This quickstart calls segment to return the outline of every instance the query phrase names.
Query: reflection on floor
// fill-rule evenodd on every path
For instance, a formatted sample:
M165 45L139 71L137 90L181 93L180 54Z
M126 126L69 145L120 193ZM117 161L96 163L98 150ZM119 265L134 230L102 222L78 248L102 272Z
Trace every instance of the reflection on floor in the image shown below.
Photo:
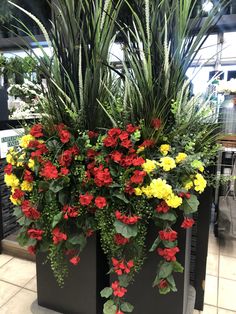
M227 239L227 241L216 239L211 232L209 240L206 283L205 288L205 303L204 312L194 311L194 314L236 314L236 240ZM34 262L28 261L10 256L11 255L3 254L0 257L0 314L56 314L56 312L43 308L37 305L36 282L36 271Z

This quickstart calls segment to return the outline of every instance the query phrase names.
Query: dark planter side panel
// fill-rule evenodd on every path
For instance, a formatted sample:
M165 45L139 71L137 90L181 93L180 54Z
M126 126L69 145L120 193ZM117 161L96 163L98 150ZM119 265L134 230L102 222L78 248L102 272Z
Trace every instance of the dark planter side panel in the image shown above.
M96 237L89 239L88 244L81 256L81 260L78 266L69 265L69 275L65 282L64 288L59 288L51 270L49 262L44 265L46 254L39 253L36 259L37 271L38 304L42 306L66 314L101 314L103 301L100 297L100 290L109 284L109 279L106 274L108 270L106 259L98 245Z

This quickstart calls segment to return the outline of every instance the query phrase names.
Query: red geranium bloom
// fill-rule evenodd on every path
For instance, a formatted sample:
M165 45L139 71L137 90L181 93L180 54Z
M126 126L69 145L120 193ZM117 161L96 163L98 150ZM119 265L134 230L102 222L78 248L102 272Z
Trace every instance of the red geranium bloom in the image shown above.
M120 221L125 224L130 225L136 224L141 218L141 217L135 215L133 216L127 216L122 214L121 212L117 210L115 213L115 215L116 219Z
M88 131L88 135L90 139L98 137L99 134L96 132L92 131Z
M24 198L22 197L26 194L22 191L23 190L17 189L15 190L14 191L14 192L12 196L14 199L19 199Z
M43 135L42 128L43 130L42 124L36 124L31 128L30 133L31 135L37 138L42 137Z
M126 139L122 141L120 145L123 147L127 148L128 150L132 145L132 144L131 140L127 139Z
M87 193L83 195L81 194L79 198L79 201L82 206L86 206L90 205L94 197L92 196L94 195L92 195L87 192L85 192Z
M114 236L114 240L115 244L122 246L120 245L127 245L125 244L129 243L130 239L124 237L120 234L115 234Z
M137 129L140 129L136 126L131 125L133 124L128 124L126 127L126 131L130 133L134 133Z
M132 177L130 179L131 182L137 184L142 184L145 176L146 176L147 173L145 171L135 170Z
M162 279L161 280L158 285L159 290L160 289L164 289L168 287L169 285L167 281L168 280Z
M56 167L57 166L55 166L49 161L47 161L44 165L40 173L41 176L48 180L51 179L57 179L58 177L58 171Z
M157 130L160 129L161 125L161 120L157 118L153 118L151 122L151 126L155 129Z
M167 248L163 249L159 248L157 250L158 254L164 258L165 260L170 262L171 261L176 261L176 256L175 258L176 253L180 252L178 247L173 247L175 248Z
M138 158L134 158L133 161L133 166L141 166L144 162L145 164L145 162L144 158L140 157L136 157Z
M12 171L13 168L11 164L7 164L9 165L5 166L4 171L4 173L9 175L13 172Z
M145 147L145 148L149 147L154 146L155 142L152 140L149 139L145 140L140 146L139 144L139 149L141 147Z
M64 167L62 169L61 167L60 174L61 175L65 176L69 174L69 169L68 169Z
M62 143L64 143L64 144L69 142L71 137L71 135L69 131L67 130L65 125L61 123L61 124L55 126L56 130L57 128L58 134Z
M108 135L111 137L118 137L121 133L122 132L121 129L117 128L113 128L108 131Z
M107 186L111 184L112 182L113 181L108 168L105 168L105 170L101 164L98 168L94 168L93 172L95 177L94 181L95 183L98 187Z
M92 229L88 229L86 232L86 237L90 237L94 234L94 230Z
M64 219L73 218L77 217L79 213L78 212L78 208L73 206L65 205L64 205L63 209L62 209L65 214L64 215Z
M176 240L177 238L177 232L176 232L172 230L167 231L163 230L164 231L159 231L159 235L161 240L163 241L167 241L172 242Z
M25 170L24 173L24 180L29 182L33 182L33 175L31 171L27 170Z
M87 152L87 157L92 159L96 157L98 154L94 149L88 149Z
M28 236L33 239L35 239L39 241L42 240L42 236L44 232L43 230L37 229L29 229L27 232Z
M61 242L67 240L67 235L65 233L61 232L59 228L57 227L55 228L54 228L52 232L53 238L53 243L56 245Z
M70 150L66 150L59 156L58 160L60 165L64 167L69 167L72 161L72 152Z
M34 246L29 246L27 249L27 251L30 253L28 254L35 255L36 253L36 247Z
M103 143L105 147L115 147L117 144L117 138L112 138L114 137L107 136L107 137L103 139Z
M166 213L168 212L170 208L165 201L162 201L158 206L157 204L156 211L159 213Z
M100 209L104 208L107 204L106 198L104 197L99 196L95 198L95 205Z
M186 218L186 216L182 224L181 225L182 228L186 229L191 228L194 224L195 223L194 219L190 218Z
M130 195L134 194L135 190L134 189L130 184L131 183L127 183L125 187L125 193L129 194Z
M119 139L122 141L127 140L129 137L129 133L125 131L122 131L120 135L119 134Z
M78 256L74 256L74 257L70 259L70 261L73 265L77 265L80 261L80 257Z
M121 298L126 294L127 290L126 288L120 286L118 281L116 281L112 283L111 288L112 286L114 296L116 296L120 298Z
M24 200L22 203L21 207L22 211L27 218L37 220L40 218L40 213L36 208L32 206L31 202L28 200Z
M110 155L111 158L114 162L119 163L122 159L123 154L118 151L113 151Z

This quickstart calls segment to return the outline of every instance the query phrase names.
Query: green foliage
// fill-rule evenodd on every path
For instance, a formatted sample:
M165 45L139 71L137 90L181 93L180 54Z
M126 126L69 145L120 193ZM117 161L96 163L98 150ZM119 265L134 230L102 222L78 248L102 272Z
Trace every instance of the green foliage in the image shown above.
M115 304L114 301L110 300L109 300L104 304L103 313L104 314L114 314L116 313L116 309L117 309Z
M101 297L108 298L112 295L113 291L112 288L108 287L106 288L104 288L100 293Z
M114 223L114 226L116 230L116 232L120 234L126 238L136 237L138 230L136 225L131 226L123 223L119 221L116 220Z
M182 205L180 207L181 211L182 209L186 215L196 212L198 208L199 204L199 203L198 199L196 195L191 195L190 199L186 199L186 198L184 199Z

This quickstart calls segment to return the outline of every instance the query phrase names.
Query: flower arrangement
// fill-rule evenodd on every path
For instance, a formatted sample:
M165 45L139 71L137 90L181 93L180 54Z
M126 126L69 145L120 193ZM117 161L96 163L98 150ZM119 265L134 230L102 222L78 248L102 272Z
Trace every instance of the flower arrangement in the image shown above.
M178 249L178 234L173 228L179 215L183 215L182 228L190 228L194 223L191 214L198 210L197 194L203 192L206 186L206 181L203 176L204 165L196 154L190 154L163 141L156 143L153 139L143 138L142 126L127 125L123 128L112 128L103 133L91 131L73 134L69 128L63 124L56 125L50 130L46 129L40 124L36 124L20 139L20 148L11 150L7 156L8 164L5 168L5 181L12 191L10 199L16 206L15 212L22 226L19 236L19 242L23 245L27 245L29 252L48 251L52 269L59 284L63 285L64 278L67 274L67 258L74 266L79 263L81 253L90 237L96 232L100 232L102 246L110 262L110 272L118 277L109 286L101 291L101 295L109 300L104 305L104 313L112 313L121 314L133 311L133 306L124 300L128 286L134 279L134 275L141 269L146 254L145 245L148 226L152 221L157 231L157 238L149 250L161 258L153 284L163 294L176 290L173 274L184 270L177 260ZM154 127L160 128L161 120L158 125L153 123Z

